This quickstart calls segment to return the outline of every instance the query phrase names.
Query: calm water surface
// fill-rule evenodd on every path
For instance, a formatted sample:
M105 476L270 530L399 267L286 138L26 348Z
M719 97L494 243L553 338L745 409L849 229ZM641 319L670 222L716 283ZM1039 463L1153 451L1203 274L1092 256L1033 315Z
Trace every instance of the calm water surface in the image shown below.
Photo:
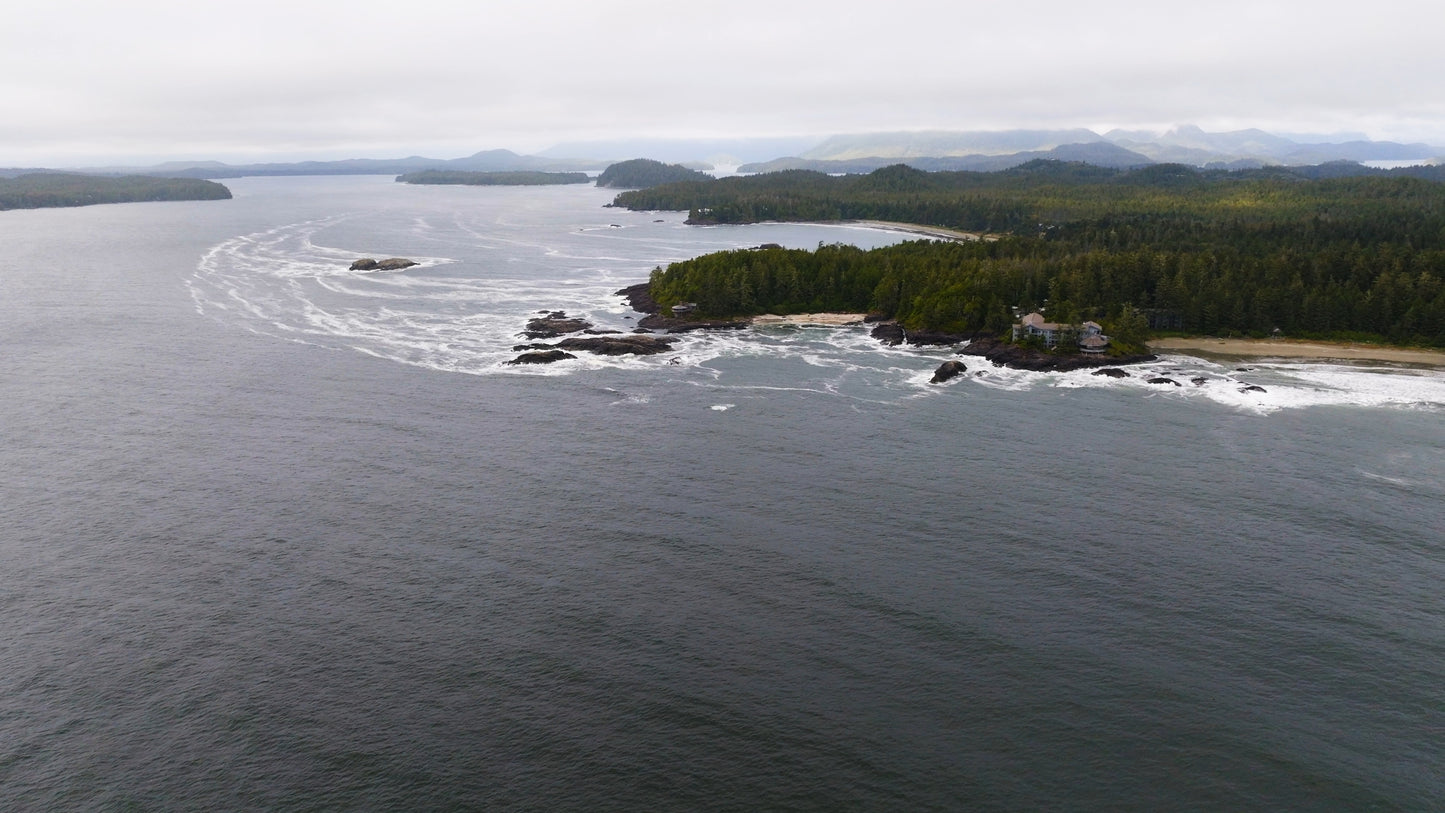
M0 808L14 809L1161 810L1433 810L1445 806L1445 378L1439 371L1264 362L1239 367L1169 356L1149 371L1210 380L1197 389L980 368L942 388L925 382L946 352L880 348L860 329L783 328L687 338L668 356L518 369L502 365L530 313L559 308L623 330L632 316L612 292L670 260L757 243L894 242L900 234L823 226L683 227L679 215L612 211L605 190L411 188L380 178L228 180L236 200L0 213ZM345 264L361 255L417 257L423 266L394 274L350 274Z

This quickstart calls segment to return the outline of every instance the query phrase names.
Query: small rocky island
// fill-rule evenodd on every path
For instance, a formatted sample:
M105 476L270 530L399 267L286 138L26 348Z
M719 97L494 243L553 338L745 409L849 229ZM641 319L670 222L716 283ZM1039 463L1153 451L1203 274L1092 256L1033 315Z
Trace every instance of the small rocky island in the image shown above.
M391 271L404 269L418 265L418 263L409 259L394 257L378 261L372 258L360 258L353 262L349 268L354 271Z

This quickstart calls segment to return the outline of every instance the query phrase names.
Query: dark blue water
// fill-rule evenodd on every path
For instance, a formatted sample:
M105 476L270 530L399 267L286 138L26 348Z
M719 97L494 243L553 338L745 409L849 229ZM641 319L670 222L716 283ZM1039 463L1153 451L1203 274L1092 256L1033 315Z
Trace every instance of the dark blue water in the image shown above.
M673 216L613 212L599 190L431 190L370 179L258 179L233 182L236 200L0 213L0 808L23 809L1319 809L1435 810L1445 802L1445 441L1439 371L1267 363L1251 371L1268 395L1238 394L1235 367L1173 357L1156 367L1212 376L1203 392L993 370L941 388L924 383L942 353L877 349L859 329L778 329L688 340L674 357L520 370L500 366L529 311L556 306L626 328L615 290L672 257L761 242L888 241L897 236L809 226L690 231ZM390 278L335 274L329 263L362 253L424 257L423 267Z

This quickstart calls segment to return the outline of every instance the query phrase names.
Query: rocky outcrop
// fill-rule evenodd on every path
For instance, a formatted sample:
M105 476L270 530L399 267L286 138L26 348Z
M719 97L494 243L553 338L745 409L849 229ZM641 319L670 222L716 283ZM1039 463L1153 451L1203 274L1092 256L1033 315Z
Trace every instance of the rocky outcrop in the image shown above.
M890 346L897 346L905 341L905 332L901 325L895 322L883 322L876 325L872 330L870 335L884 344Z
M1261 386L1257 385L1247 385L1239 389L1241 393L1245 393L1252 392L1267 393L1267 390Z
M1097 376L1104 376L1114 378L1126 378L1131 377L1129 373L1121 369L1114 367L1109 367L1096 370L1091 374Z
M390 258L378 261L372 258L361 258L350 264L350 270L357 271L384 271L399 270L418 265L415 261L403 258Z
M581 350L604 356L639 355L653 355L669 351L674 340L663 337L629 334L611 336L571 337L558 342L554 347L569 350Z
M633 310L641 313L650 314L659 313L660 307L652 297L650 291L650 283L644 282L617 291L615 295L624 297Z
M943 383L967 371L967 367L962 362L954 360L950 360L943 363L938 367L930 380L930 383Z
M894 346L905 343L920 346L947 346L961 343L974 338L974 334L958 334L927 331L907 330L897 322L887 321L878 322L876 318L865 318L865 322L877 322L869 335L887 345Z
M655 331L659 330L669 333L680 333L700 330L741 329L749 326L749 322L745 320L682 319L664 316L660 313L653 313L638 321L638 327Z
M504 363L509 365L532 364L546 364L568 359L576 359L575 355L556 349L541 351L536 351L523 353L514 359Z
M555 311L543 316L534 318L529 321L523 334L528 339L553 338L570 333L580 332L593 327L592 323L580 318L569 318L563 311Z
M1167 377L1155 377L1147 380L1147 383L1158 385L1171 385L1177 387L1182 386L1176 381Z
M958 352L965 355L981 356L995 365L1034 371L1055 371L1060 372L1153 361L1158 358L1151 354L1127 356L1117 356L1074 354L1057 354L1027 348L991 336L975 338Z
M912 345L925 346L950 346L974 339L974 334L958 334L928 331L905 330L905 342Z

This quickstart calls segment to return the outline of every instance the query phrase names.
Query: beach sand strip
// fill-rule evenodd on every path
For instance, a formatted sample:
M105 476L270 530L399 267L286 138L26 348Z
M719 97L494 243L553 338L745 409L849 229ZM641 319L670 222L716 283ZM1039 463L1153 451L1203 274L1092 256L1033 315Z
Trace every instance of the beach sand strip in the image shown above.
M1196 338L1162 338L1148 342L1151 351L1245 358L1263 357L1318 360L1378 361L1441 367L1445 367L1445 352L1431 350L1388 347L1368 344L1319 342L1315 341Z

